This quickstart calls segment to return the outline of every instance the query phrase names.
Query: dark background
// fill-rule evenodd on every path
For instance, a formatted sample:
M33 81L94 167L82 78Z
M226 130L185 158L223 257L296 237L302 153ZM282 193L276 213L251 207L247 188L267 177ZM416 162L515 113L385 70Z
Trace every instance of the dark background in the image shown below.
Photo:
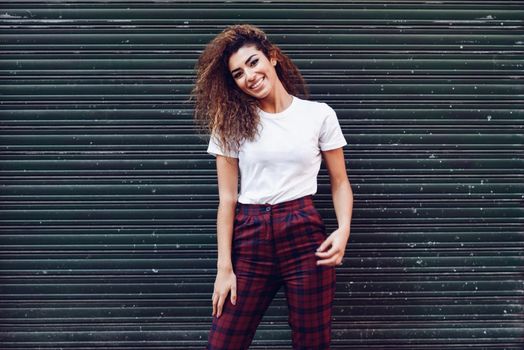
M260 26L298 65L309 84L313 100L326 102L335 109L348 144L344 149L355 198L351 235L343 266L337 268L337 291L333 321L333 349L520 349L523 345L523 164L522 160L524 13L522 1L24 1L0 2L1 183L0 192L0 349L203 349L211 322L211 298L216 269L216 210L218 201L214 158L206 153L207 139L197 136L192 121L192 105L187 102L193 82L195 61L206 43L228 24L251 23ZM251 349L292 349L286 305L282 289L262 320ZM329 230L337 227L324 164L315 199Z

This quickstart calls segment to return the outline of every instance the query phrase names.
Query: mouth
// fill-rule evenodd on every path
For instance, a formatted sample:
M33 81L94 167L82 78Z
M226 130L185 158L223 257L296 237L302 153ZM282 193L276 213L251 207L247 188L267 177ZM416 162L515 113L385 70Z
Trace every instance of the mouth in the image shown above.
M266 78L262 77L253 84L250 86L250 90L251 89L255 90L261 86L263 81Z

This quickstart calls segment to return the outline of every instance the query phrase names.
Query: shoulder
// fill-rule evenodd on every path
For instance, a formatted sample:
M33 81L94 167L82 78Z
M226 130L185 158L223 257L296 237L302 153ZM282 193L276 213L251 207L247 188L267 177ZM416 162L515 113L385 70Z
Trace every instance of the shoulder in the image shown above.
M318 101L308 100L296 97L298 104L309 111L315 112L323 114L328 113L333 113L335 112L327 103Z
M330 115L337 115L334 109L326 103L318 101L302 99L300 98L296 98L300 106L311 114L315 115L323 120Z

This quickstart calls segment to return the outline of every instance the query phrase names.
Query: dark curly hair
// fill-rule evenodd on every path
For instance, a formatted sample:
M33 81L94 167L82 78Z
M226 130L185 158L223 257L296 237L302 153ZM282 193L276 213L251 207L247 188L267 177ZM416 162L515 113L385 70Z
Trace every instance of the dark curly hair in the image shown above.
M307 98L309 94L306 84L297 66L275 45L270 42L262 30L252 25L246 24L228 26L210 42L209 42L200 56L195 66L196 74L196 81L189 100L195 100L194 117L200 132L215 134L224 151L238 150L243 140L254 140L258 130L259 117L257 111L259 104L256 98L248 95L238 88L228 68L229 58L239 49L245 45L253 45L259 50L263 52L267 58L274 57L277 61L275 68L278 76L287 92L293 95Z

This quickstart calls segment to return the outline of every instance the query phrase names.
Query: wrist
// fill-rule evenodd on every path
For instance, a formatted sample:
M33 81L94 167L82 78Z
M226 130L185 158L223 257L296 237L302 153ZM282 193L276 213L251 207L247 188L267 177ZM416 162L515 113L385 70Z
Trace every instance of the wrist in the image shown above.
M217 270L224 271L231 271L232 269L232 263L230 262L218 262L217 265Z
M344 233L349 236L350 232L350 227L347 225L342 225L338 227L338 230Z

